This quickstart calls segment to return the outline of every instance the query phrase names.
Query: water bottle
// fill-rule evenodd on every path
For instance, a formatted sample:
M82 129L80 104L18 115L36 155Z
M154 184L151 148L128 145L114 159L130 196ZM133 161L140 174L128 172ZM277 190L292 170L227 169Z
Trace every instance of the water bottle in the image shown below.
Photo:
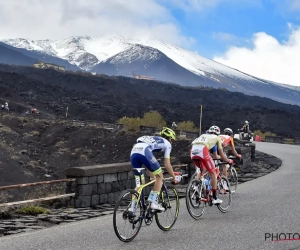
M209 177L208 176L207 183L208 183L207 186L207 191L210 191L212 187L210 182L211 178Z

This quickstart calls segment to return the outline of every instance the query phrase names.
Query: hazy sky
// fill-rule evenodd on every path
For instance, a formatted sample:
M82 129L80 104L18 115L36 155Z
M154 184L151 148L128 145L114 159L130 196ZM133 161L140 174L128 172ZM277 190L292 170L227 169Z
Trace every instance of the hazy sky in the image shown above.
M283 83L300 86L300 78L298 74L300 63L300 0L0 0L0 39L14 38L47 39L63 39L73 35L87 35L91 36L116 34L129 38L142 38L155 37L166 42L170 42L209 58L258 77Z

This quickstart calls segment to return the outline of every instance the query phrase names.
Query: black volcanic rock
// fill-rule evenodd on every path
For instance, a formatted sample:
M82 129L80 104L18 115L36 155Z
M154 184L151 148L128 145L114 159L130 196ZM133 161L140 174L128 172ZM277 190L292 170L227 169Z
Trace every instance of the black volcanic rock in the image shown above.
M300 119L300 107L296 105L283 104L266 98L248 96L241 93L207 88L186 87L154 81L139 80L125 77L92 76L87 74L69 73L64 73L53 70L45 70L28 67L18 67L6 65L0 65L0 99L9 101L11 106L19 113L23 113L33 105L46 114L63 118L67 107L69 108L69 119L95 120L113 123L123 116L134 117L142 117L145 112L156 110L161 113L169 125L174 121L178 122L191 120L199 126L200 105L203 105L203 115L202 128L204 129L215 123L223 129L228 126L235 130L241 127L244 120L249 120L251 130L270 131L279 135L294 137L300 135L300 128L296 122Z

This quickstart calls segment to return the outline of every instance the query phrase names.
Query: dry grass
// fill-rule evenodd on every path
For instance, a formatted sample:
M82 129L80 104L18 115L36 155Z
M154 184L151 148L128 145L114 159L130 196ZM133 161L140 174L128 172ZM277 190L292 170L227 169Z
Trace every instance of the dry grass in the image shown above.
M60 141L58 142L53 146L60 148L66 143L62 141Z
M24 133L23 136L27 137L38 136L40 135L40 132L38 131L32 131L28 133Z
M49 171L44 167L40 165L37 161L29 161L26 165L26 167L31 168L36 170L40 170L46 173Z
M16 161L20 159L19 158L18 156L12 156L11 159Z
M57 152L59 155L66 154L71 154L70 149L68 148L59 148L57 151Z
M10 134L18 135L19 134L10 128L6 126L3 126L3 124L0 128L0 132L2 132Z
M44 208L39 206L27 206L22 208L21 208L17 210L17 213L21 214L34 215L34 216L40 214L49 214L50 212L50 210Z

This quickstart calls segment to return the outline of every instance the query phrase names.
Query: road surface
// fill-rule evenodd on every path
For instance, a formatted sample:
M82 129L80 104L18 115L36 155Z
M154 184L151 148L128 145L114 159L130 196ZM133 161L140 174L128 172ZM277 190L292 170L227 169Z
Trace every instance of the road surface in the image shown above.
M131 243L122 243L116 236L113 230L111 215L64 225L57 226L37 231L11 236L0 237L0 250L81 250L85 249L92 250L125 250L139 249L143 250L166 249L237 249L241 250L266 249L300 249L300 240L276 241L272 241L272 238L265 238L273 233L273 240L275 240L277 235L281 239L300 238L300 199L299 195L300 185L299 146L266 143L258 142L257 150L277 156L283 160L282 166L277 170L265 176L242 184L238 186L237 193L233 195L233 201L229 212L224 214L215 207L207 207L206 212L200 220L193 220L188 213L185 206L185 200L181 198L181 205L178 220L172 229L168 232L161 231L154 222L150 227L142 227L136 238Z

